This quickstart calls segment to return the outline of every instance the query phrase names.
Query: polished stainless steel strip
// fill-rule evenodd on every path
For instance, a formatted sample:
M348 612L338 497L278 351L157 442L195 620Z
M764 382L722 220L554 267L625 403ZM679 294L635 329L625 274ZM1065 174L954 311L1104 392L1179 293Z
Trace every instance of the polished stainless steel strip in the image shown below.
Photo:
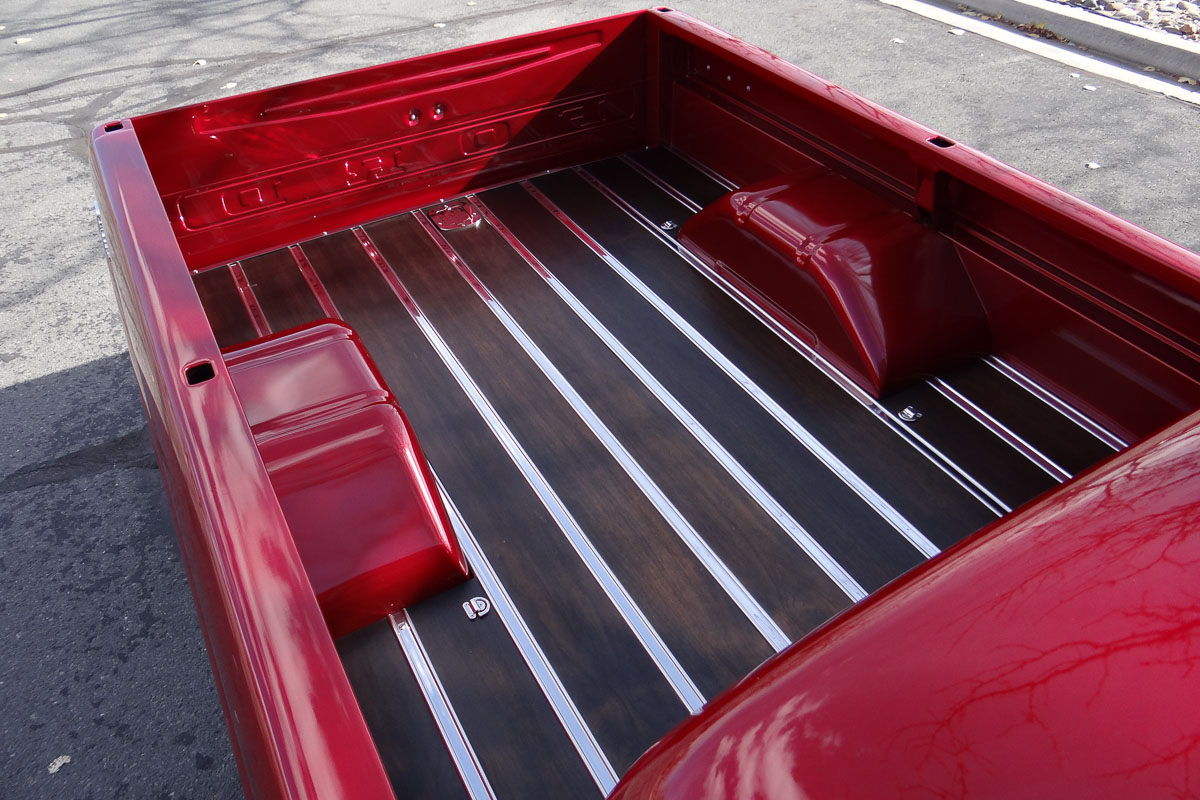
M407 609L388 615L396 637L406 657L459 773L467 789L469 796L474 800L495 800L495 796L486 776L437 675L407 611Z
M937 468L997 517L1013 510L1009 506L897 415L862 389L836 367L759 307L756 302L723 276L697 261L689 261L696 269L770 329L802 356L823 372L839 387L863 406Z
M1119 451L1128 447L1129 443L1090 418L1056 395L997 356L989 356L984 359L985 363L1055 410L1067 419L1090 434L1115 451Z
M229 265L230 275L234 283L244 307L251 320L256 333L260 337L267 336L272 332L259 303L240 262L234 262Z
M739 189L739 186L722 175L683 152L669 147L669 152L687 163L692 167L728 190L733 191Z
M398 276L388 265L365 231L354 227L353 232L425 337L484 420L586 566L688 710L693 714L704 704L705 698L597 550L556 492L442 337L425 316Z
M601 182L581 168L577 170L581 176L637 222L674 250L691 265L758 319L888 426L944 473L998 517L1012 509L941 451L858 386L836 367L762 309L758 304L722 275L708 266ZM731 190L738 187L685 154L671 151L694 168Z
M297 268L309 286L322 310L328 317L340 320L343 319L322 281L311 264L301 245L291 245L288 249Z
M621 155L619 160L691 211L696 212L700 211L702 206L680 191L676 189L655 173L627 155Z
M529 183L524 186L532 194L611 268L675 327L841 481L865 502L920 552L928 558L938 554L941 550L821 442L723 353L630 270L590 236L551 201Z
M1061 483L1071 478L1071 473L1063 468L1031 444L941 378L935 377L927 382L939 393L989 430L1008 445L1022 454L1031 462Z
M993 514L999 517L1012 511L1012 507L1002 500L940 450L937 446L922 436L895 413L880 404L875 408L868 407L890 428L899 435L935 466L971 495ZM874 399L867 396L873 404ZM815 351L813 355L819 358ZM830 364L831 369L837 369Z
M441 495L449 513L450 520L473 573L486 593L496 614L504 625L517 648L599 789L606 797L615 786L618 776L544 653L459 510L435 475Z
M422 215L414 212L422 226L476 293L559 393L617 462L705 568L774 649L779 651L790 644L790 639L639 463L519 324L492 295L436 227Z
M706 265L668 234L602 183L583 169L577 168L579 175L640 225L669 247L702 275L707 278L778 335L795 350L822 371L918 450L923 455L997 516L1012 510L978 481L862 389L803 341L772 317L729 281Z
M780 527L851 599L856 601L865 597L868 593L778 502L691 413L549 269L510 232L481 199L473 196L472 200L481 214L579 318L710 454L717 462Z

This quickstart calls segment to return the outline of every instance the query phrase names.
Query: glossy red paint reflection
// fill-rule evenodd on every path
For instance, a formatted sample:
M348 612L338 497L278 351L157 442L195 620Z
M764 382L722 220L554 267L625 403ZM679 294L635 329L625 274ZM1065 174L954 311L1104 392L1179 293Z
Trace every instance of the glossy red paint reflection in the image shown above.
M112 276L157 456L247 795L256 798L386 798L394 796L328 631L202 307L129 120L95 129L92 139L93 167L111 254ZM212 364L213 378L189 386L184 368L199 363Z
M662 66L660 105L654 110L658 139L743 186L822 164L917 218L922 216L956 244L965 262L980 254L969 270L988 315L993 352L1029 370L1041 382L1130 441L1141 439L1200 406L1200 326L1195 325L1196 298L1200 296L1200 257L1115 216L783 60L685 14L654 11L650 15Z
M429 55L141 116L134 121L166 210L189 266L200 269L554 167L565 156L577 163L636 148L643 142L646 14L633 13Z
M410 427L394 405L381 402L260 443L260 448L307 573L334 637L343 635L466 580L468 570L439 499L426 478L425 462Z
M233 379L243 410L256 438L268 437L277 430L296 426L310 419L374 403L392 401L392 395L352 330L341 322L325 321L275 335L225 353L225 362Z
M682 228L679 239L704 262L746 292L875 397L989 350L988 321L952 242L861 187L826 170L812 168L733 191L691 218Z
M345 333L303 374L281 367L290 349L313 350L311 341L266 342L253 387L238 396L188 273L493 184L647 146L669 146L744 184L804 171L816 163L955 243L987 313L994 349L1129 438L1140 438L1200 406L1199 257L960 144L930 142L936 133L683 14L655 9L102 125L92 135L92 153L116 290L133 362L247 793L254 797L387 797L393 795L337 655L305 566L307 559L357 573L367 595L400 564L368 547L359 566L296 545L256 443L285 439L334 409L374 409L360 418L333 415L325 442L304 439L272 459L296 528L346 502L325 493L309 470L330 442L348 461L330 460L336 480L362 481L366 492L425 467L402 417L388 418L386 386L346 353L356 346ZM1141 796L1151 791L1193 794L1187 758L1196 750L1196 681L1186 681L1197 601L1184 579L1195 573L1195 417L1189 424L1055 493L976 541L886 589L756 674L654 750L619 790L625 797L782 795L802 788L814 796L944 794ZM859 267L874 262L884 234L866 227L847 243L844 293L863 289ZM401 527L429 511L427 470L398 513ZM843 325L865 341L888 324L868 308ZM764 291L764 304L787 308L798 290L784 285ZM779 220L807 235L818 208L797 199L811 221ZM188 386L187 367L211 364L211 378ZM321 573L333 596L344 583Z
M328 321L287 332L227 354L227 364L306 571L333 636L344 635L467 579L467 566L415 435L356 335L343 323Z
M1200 481L1195 453L1200 452L1200 413L910 573L763 666L659 744L636 764L612 796L617 799L673 798L1038 797L1192 797L1200 791L1193 764L1200 750L1200 685L1194 673L1200 642Z

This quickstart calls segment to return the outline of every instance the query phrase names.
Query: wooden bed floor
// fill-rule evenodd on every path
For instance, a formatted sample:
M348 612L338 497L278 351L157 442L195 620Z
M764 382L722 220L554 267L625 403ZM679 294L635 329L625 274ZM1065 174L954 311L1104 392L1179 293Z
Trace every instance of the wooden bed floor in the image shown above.
M655 149L482 192L464 199L482 218L477 225L442 231L430 220L435 207L392 217L197 274L194 281L222 348L328 316L343 319L358 332L409 417L440 482L476 577L465 585L338 641L339 650L398 796L518 797L600 796L659 736L765 659L889 580L1121 448L1122 444L997 359L982 359L875 403L800 344L787 339L677 247L673 235L687 217L728 190L718 179L672 153ZM492 602L489 615L469 620L462 606L477 596Z

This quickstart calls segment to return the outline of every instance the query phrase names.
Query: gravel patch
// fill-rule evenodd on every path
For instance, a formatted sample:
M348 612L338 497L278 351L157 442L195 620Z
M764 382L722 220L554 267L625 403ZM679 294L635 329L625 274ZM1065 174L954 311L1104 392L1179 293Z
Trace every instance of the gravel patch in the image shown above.
M1176 34L1193 41L1200 40L1200 3L1189 0L1054 0L1061 4L1083 8L1108 17L1138 25L1142 27Z

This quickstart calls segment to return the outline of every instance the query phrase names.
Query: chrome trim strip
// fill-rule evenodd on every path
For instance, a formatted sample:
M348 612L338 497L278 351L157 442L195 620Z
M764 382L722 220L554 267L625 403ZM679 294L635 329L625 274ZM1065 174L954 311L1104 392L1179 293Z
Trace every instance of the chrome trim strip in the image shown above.
M641 362L590 311L534 254L528 250L478 197L472 197L475 206L487 221L550 287L558 296L709 453L730 476L820 568L840 588L854 601L864 598L868 593L778 502Z
M1061 483L1072 478L1071 474L1039 450L941 378L935 377L927 381L935 390L1041 469Z
M669 184L655 173L627 155L621 155L619 160L685 207L694 213L701 210L702 206Z
M407 611L402 610L388 616L396 637L406 657L470 797L474 800L495 800L495 796L486 776L437 675Z
M596 549L553 488L447 344L425 316L398 276L388 265L366 232L360 228L353 228L355 236L428 341L491 430L587 567L690 713L695 713L703 706L705 699L651 624Z
M1119 451L1128 447L1129 443L1075 408L1070 404L1056 395L997 356L989 356L984 359L985 363L1083 429L1115 451Z
M484 552L442 483L435 473L435 479L460 544L475 576L486 593L493 609L504 625L517 648L599 789L606 797L615 786L619 777L596 741L589 726L572 700Z
M880 418L988 509L998 516L1012 510L973 477L867 393L807 344L761 309L756 302L663 231L604 184L581 168L574 168L578 174L635 221L672 249L683 259L778 335L794 349Z
M922 436L895 413L880 404L877 408L868 407L890 428L940 470L971 495L998 518L1012 511L1011 507L954 462L931 442Z
M113 256L111 246L108 239L100 209L98 199L93 199L93 209L100 238L107 258L112 260ZM203 270L192 270L191 273L194 277Z
M452 263L457 270L554 387L627 474L710 574L777 652L790 644L790 640L737 577L620 441L519 324L492 295L436 227L421 214L414 212L422 227Z
M300 245L290 245L288 249L297 267L305 279L322 310L328 317L340 320L343 319L327 290Z
M758 304L727 279L699 259L601 182L581 168L574 168L579 175L640 225L654 235L766 326L891 428L956 483L998 517L1013 510L926 439L915 432L894 414L858 386L806 343L760 308ZM680 155L695 167L697 164Z
M525 182L526 189L675 327L841 481L882 517L924 556L931 557L941 550L821 442L766 392L630 270L584 231L548 198L533 186Z
M245 274L240 262L233 262L228 265L231 278L258 337L268 336L272 331L259 304L256 296Z
M669 152L687 163L695 169L725 188L730 191L734 191L740 188L737 184L726 178L706 165L696 160L689 155L679 150L672 148L668 148Z

